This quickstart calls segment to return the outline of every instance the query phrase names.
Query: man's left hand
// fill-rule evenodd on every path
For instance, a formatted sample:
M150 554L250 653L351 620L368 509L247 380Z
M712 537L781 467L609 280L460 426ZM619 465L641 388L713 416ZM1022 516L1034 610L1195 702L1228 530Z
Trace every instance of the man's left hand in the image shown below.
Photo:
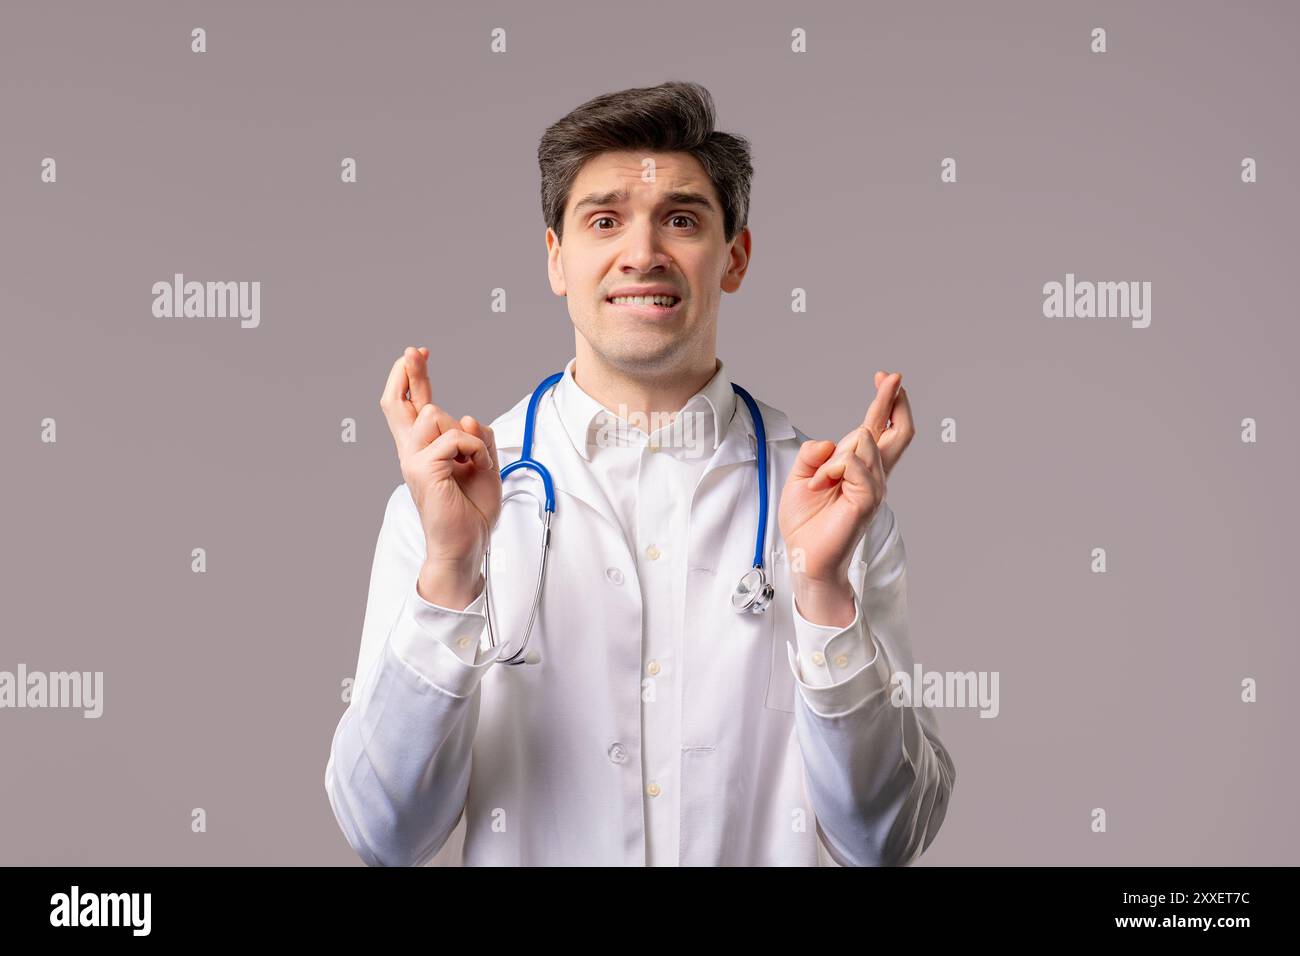
M885 498L887 478L915 433L909 400L901 384L901 373L875 372L876 394L861 423L837 442L810 440L802 445L784 487L778 511L779 524L791 564L800 611L814 623L821 617L842 618L847 600L847 618L852 619L852 592L847 573L855 548Z

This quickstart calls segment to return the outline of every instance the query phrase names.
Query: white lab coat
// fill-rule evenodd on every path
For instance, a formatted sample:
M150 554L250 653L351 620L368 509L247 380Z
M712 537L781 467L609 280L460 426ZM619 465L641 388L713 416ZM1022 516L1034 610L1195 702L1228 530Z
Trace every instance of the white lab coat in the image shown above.
M415 505L404 483L391 495L379 536L352 698L334 735L324 778L330 803L347 842L369 865L644 865L644 781L638 751L642 708L641 595L635 562L616 516L570 444L551 403L543 401L535 430L534 456L552 471L557 499L545 592L529 645L543 656L539 665L494 664L480 616L437 614L414 591L426 544ZM807 684L797 662L790 572L776 515L782 489L804 436L783 413L758 400L766 428L770 474L768 552L776 599L763 615L736 614L729 595L752 559L758 504L754 430L746 409L736 413L705 469L690 506L682 661L679 861L681 865L884 865L910 863L933 841L946 813L956 773L929 708L891 703L890 674L913 671L913 654L907 624L905 551L891 508L883 502L855 553L851 576L860 614L878 651L871 663L827 686ZM519 646L534 593L541 531L536 501L523 495L506 500L492 538L492 611L497 640ZM519 457L528 395L492 423L502 467ZM541 483L530 470L507 478L508 485L529 481L540 498ZM482 594L467 610L482 610Z

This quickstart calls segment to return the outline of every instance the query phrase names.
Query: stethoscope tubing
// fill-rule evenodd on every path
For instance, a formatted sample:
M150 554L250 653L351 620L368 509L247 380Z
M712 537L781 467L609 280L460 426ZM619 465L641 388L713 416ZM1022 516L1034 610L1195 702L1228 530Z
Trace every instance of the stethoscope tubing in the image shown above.
M520 457L501 471L500 478L503 484L508 476L519 470L534 470L542 480L545 494L541 561L529 619L521 646L508 658L500 659L499 663L515 665L524 663L527 644L539 609L551 539L551 521L555 511L554 483L549 470L532 456L537 410L545 393L564 377L565 372L557 372L544 379L535 389L529 400ZM752 566L760 575L759 581L765 582L763 556L766 538L768 503L768 481L766 436L762 416L754 399L742 386L732 382L733 390L747 406L755 431L757 464L759 477L759 516ZM490 592L490 542L484 554L484 586L485 606L490 648L497 648L492 620Z

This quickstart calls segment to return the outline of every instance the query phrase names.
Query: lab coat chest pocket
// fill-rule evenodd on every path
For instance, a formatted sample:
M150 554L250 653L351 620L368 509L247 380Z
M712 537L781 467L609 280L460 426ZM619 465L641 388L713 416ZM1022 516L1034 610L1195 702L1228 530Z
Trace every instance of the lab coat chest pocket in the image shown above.
M793 713L795 709L795 680L789 664L786 643L795 641L788 566L784 550L774 550L771 557L770 577L775 591L772 602L763 615L767 620L766 630L770 652L769 677L764 705L769 709Z

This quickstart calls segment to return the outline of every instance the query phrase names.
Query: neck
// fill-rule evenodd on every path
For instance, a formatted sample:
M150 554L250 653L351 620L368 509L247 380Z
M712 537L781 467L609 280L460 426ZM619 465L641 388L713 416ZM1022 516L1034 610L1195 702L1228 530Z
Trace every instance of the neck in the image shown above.
M597 400L608 410L625 419L639 412L646 420L671 422L684 405L712 379L719 366L715 354L704 353L685 364L660 372L629 371L603 362L584 342L579 342L573 371L575 380L583 390Z

